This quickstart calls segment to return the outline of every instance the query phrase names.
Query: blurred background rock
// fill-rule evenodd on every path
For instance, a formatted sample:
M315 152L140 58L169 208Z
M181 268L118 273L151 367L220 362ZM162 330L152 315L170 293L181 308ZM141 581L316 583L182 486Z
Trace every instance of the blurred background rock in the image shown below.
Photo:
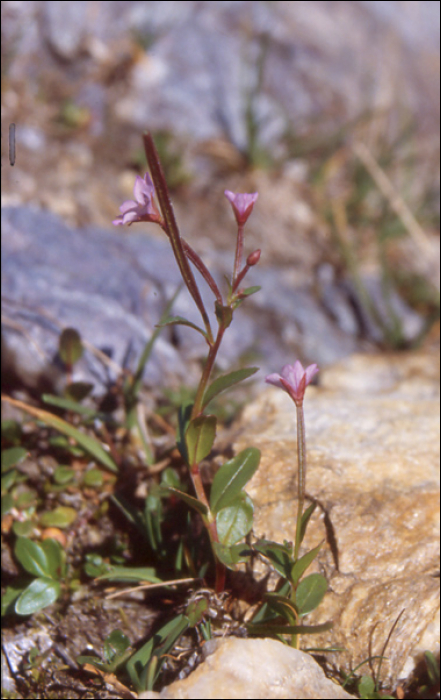
M164 163L182 233L221 273L230 269L236 228L222 190L259 191L259 199L247 228L246 251L262 248L262 258L252 280L264 287L240 312L265 321L258 353L265 354L273 370L280 358L270 354L276 345L284 357L329 363L356 350L409 348L422 342L438 343L439 279L439 3L431 2L74 2L6 2L2 3L2 159L3 206L31 205L52 212L74 229L92 226L109 229L123 199L131 198L135 174L146 171L141 135L146 128L152 131ZM123 241L145 230L150 240L164 235L156 226L145 224L117 233ZM16 123L16 164L11 168L8 161L8 125ZM37 239L23 250L24 273L32 269Z

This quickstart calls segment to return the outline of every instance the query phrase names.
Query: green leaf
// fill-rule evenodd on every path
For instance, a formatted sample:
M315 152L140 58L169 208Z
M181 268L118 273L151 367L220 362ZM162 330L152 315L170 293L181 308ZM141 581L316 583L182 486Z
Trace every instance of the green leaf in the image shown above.
M20 615L30 615L49 606L59 597L61 589L59 582L49 578L37 578L21 593L16 602L15 607L15 612Z
M307 526L310 519L312 515L316 508L317 504L318 503L314 502L303 512L302 517L301 516L299 546L301 544L304 538L306 531Z
M292 567L290 579L295 586L317 555L323 544L323 540L319 545L308 552L305 555L298 559Z
M14 614L14 605L16 600L23 590L22 586L18 587L16 583L15 586L7 586L5 591L1 598L1 615L2 617L8 614Z
M1 436L3 440L12 445L20 445L22 438L22 425L18 421L10 419L6 419L1 421Z
M63 465L59 465L54 471L53 478L56 484L60 485L64 485L70 482L74 479L75 475L75 470L67 466Z
M59 339L59 355L64 364L70 367L80 359L83 353L83 348L80 335L76 329L72 328L65 328L62 332Z
M160 670L161 665L165 659L157 658L162 656L172 649L176 641L188 627L188 619L182 614L176 617L155 633L153 637L130 658L126 665L126 669L133 684L138 692L146 690L148 685L150 690L151 689ZM156 656L156 663L153 674L149 674L149 664L153 661Z
M287 545L265 540L260 540L254 545L254 549L260 553L268 559L276 571L284 578L290 581L291 571L293 564L292 545Z
M80 381L72 382L65 388L64 392L66 398L78 402L82 401L86 396L88 396L94 387L95 386L91 383Z
M21 447L13 447L8 449L2 450L1 457L1 462L2 474L6 472L13 467L22 462L29 453L27 450Z
M115 629L105 638L104 645L103 654L105 661L113 666L115 661L123 656L130 646L130 641L124 633L120 629Z
M83 478L83 484L88 487L93 487L97 488L102 486L104 482L104 475L101 470L96 468L92 468L84 473Z
M301 581L298 586L296 592L296 602L300 615L303 616L316 609L322 600L327 590L328 586L326 579L320 574L316 573L308 576Z
M161 474L161 486L169 486L174 488L178 488L180 484L180 480L178 472L172 467L167 467Z
M224 329L228 328L231 324L233 316L233 311L231 307L223 305L216 301L215 304L215 312L218 323L224 327Z
M18 537L22 537L26 538L30 537L34 529L34 525L31 520L27 520L21 522L17 521L13 523L12 530L14 534Z
M116 565L113 565L110 570L103 575L99 576L97 580L135 581L154 583L159 583L162 581L156 575L156 570L151 567L128 567Z
M216 474L213 481L210 498L210 505L214 514L228 506L234 501L242 489L255 473L259 465L260 457L260 451L256 448L247 448L230 460L222 465Z
M203 399L202 409L204 409L215 396L232 386L248 378L257 372L260 368L256 367L250 367L248 368L244 368L219 377L206 389Z
M241 492L230 505L217 512L216 520L217 532L220 544L222 544L230 547L244 538L252 529L254 508L252 501L245 492Z
M374 696L375 692L375 683L373 679L369 676L364 675L360 680L358 684L358 691L361 698L370 698Z
M42 398L45 403L55 406L59 408L79 414L87 417L91 417L96 416L97 412L95 409L87 407L80 403L70 398L61 397L49 394L43 394Z
M47 538L40 545L46 556L49 577L56 579L60 579L65 573L65 552L60 543L56 540L52 538Z
M426 651L424 654L426 665L430 682L434 687L440 680L440 672L439 665L432 651Z
M86 655L81 655L76 657L76 662L80 665L90 664L92 666L103 672L109 672L109 666L106 662L101 661L99 657L92 656Z
M261 290L261 286L251 286L241 291L241 295L244 296L249 296Z
M9 403L21 409L62 433L75 439L78 444L87 452L112 472L118 472L118 467L110 456L96 439L84 434L65 421L51 413L30 405L18 400L7 397L4 399Z
M223 545L218 542L213 542L212 545L218 559L228 568L234 571L238 563L247 562L250 558L252 551L249 547L244 544L236 544L232 546Z
M190 627L194 627L202 621L204 615L208 608L209 604L207 598L202 598L192 601L187 607L185 613L188 619Z
M273 621L278 616L275 612L271 610L267 602L265 602L257 611L253 618L252 617L253 624L257 623L262 624ZM286 597L289 595L292 588L288 580L285 580L280 587L277 593L278 595Z
M14 553L16 557L25 570L36 576L49 577L51 576L51 567L48 562L46 553L41 545L25 537L19 537L14 548Z
M50 527L67 528L74 522L78 514L76 509L68 506L58 506L53 511L44 513L40 518L40 524L45 527Z
M3 518L7 513L11 511L15 504L14 499L11 494L7 493L1 497L1 517Z
M157 328L161 328L165 326L174 325L182 325L190 327L195 330L202 334L207 341L209 335L201 328L192 322L180 316L170 316L160 323L156 325Z
M185 438L187 429L189 425L193 406L193 402L187 401L179 407L178 414L178 425L176 442L180 453L186 464L189 464L186 442Z
M162 491L166 494L172 494L178 497L185 502L191 507L193 508L203 516L206 516L208 513L208 509L206 505L201 502L196 498L189 495L177 489L170 487L161 487L161 493Z
M162 501L158 489L155 489L157 493L150 492L145 500L144 515L145 528L149 544L154 551L158 551L158 550L162 543L162 532L161 525L163 518L163 514Z
M275 593L265 593L265 599L270 609L277 613L277 615L281 616L287 620L288 624L295 625L298 621L298 613L295 605L291 599L285 596Z
M110 495L110 499L130 523L137 528L138 532L143 536L145 535L145 522L139 511L131 502L120 495L114 495Z
M199 464L211 451L216 435L216 426L217 420L215 416L210 415L208 416L200 416L190 422L185 434L185 438L187 449L188 461L189 465Z

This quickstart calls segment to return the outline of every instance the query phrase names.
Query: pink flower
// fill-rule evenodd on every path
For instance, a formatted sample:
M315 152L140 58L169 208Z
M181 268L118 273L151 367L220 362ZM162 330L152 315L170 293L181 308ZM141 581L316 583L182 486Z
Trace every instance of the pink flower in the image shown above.
M154 185L148 173L146 173L144 177L136 176L134 188L134 194L135 200L126 200L120 207L121 215L116 218L113 222L114 225L123 225L141 221L160 222L160 217L157 208L153 202L154 190Z
M238 225L243 226L246 222L252 211L254 204L258 197L258 193L247 194L245 193L240 193L236 194L228 190L225 190L224 194L231 203Z
M292 365L288 364L284 366L280 375L276 373L268 375L265 380L268 383L272 384L281 388L288 393L293 400L298 406L302 405L306 387L311 383L313 376L320 370L316 364L312 364L305 369L298 360Z

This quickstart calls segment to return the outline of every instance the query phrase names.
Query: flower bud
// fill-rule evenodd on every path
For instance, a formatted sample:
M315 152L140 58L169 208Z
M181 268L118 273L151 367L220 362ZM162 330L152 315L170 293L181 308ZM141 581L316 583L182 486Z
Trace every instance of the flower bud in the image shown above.
M261 255L261 250L259 249L251 253L247 258L247 259L246 263L248 267L252 267L258 263Z

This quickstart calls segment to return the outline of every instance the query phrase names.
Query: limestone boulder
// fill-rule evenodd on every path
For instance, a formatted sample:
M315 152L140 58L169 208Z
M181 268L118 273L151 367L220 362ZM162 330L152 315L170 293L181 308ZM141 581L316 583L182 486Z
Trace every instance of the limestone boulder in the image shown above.
M325 540L320 554L308 572L321 571L328 578L329 590L319 608L306 618L308 625L333 620L333 629L318 636L303 636L303 647L344 646L346 651L328 655L328 661L346 672L371 656L381 654L392 629L380 680L393 684L408 677L426 649L436 652L439 648L439 359L437 351L406 354L369 356L356 355L320 372L317 386L308 387L304 403L308 461L306 487L308 497L318 504L307 531L303 552ZM261 449L261 466L246 489L255 503L254 535L281 542L295 539L297 477L295 407L288 394L276 388L268 386L257 400L246 408L242 417L242 431L235 445L236 452L252 445Z
M222 640L212 640L206 644L207 650L207 659L187 679L175 682L159 693L151 692L142 693L139 698L205 698L240 698L267 699L286 698L307 699L332 698L339 699L352 697L337 684L326 678L321 668L310 655L287 646L278 641L270 639L247 639L229 638Z

